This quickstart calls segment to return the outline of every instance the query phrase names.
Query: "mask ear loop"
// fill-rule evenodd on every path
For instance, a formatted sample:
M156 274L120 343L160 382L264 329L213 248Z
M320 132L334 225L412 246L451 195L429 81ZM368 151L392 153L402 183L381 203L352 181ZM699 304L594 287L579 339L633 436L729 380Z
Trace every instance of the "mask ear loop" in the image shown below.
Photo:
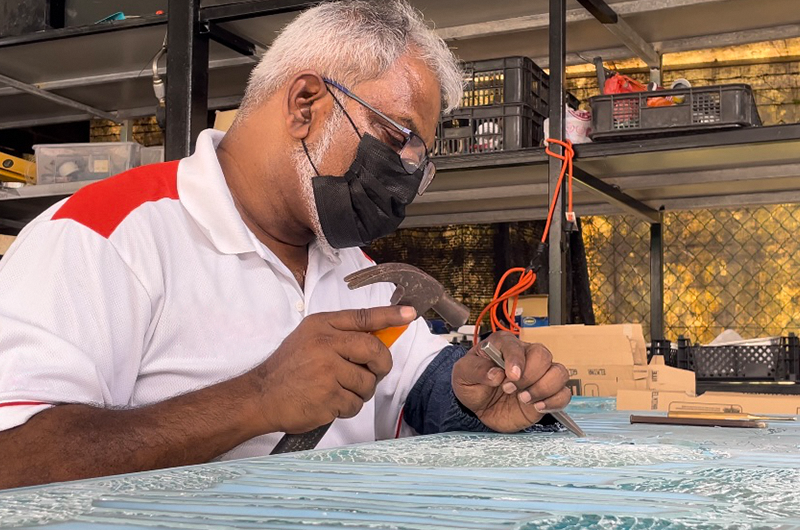
M308 149L304 139L302 139L301 142L302 145L305 153L310 164L316 175L316 176L320 176L320 174L317 169L311 157Z
M355 131L360 140L362 136L354 122L347 112L344 107L336 96L335 96L330 88L328 88L328 91L336 103L341 109Z
M339 100L328 87L328 91L336 103L342 111L350 123L360 140L362 136L354 122L347 112L344 107ZM317 176L320 176L320 174L312 160L311 156L304 139L300 141L301 143L308 160Z

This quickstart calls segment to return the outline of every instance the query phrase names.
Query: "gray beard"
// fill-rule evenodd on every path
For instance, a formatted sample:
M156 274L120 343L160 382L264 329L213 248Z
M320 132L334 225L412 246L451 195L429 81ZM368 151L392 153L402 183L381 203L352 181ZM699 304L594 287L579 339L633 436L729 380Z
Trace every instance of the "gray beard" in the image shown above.
M332 247L325 236L322 228L314 196L312 178L316 177L316 173L301 145L292 152L292 162L300 182L301 196L310 220L312 230L315 234L317 246L327 258L332 261L338 257L338 250ZM339 107L335 106L332 115L323 127L321 139L315 144L307 144L309 154L315 165L319 166L319 162L324 159L330 149L334 137L342 121L343 113Z

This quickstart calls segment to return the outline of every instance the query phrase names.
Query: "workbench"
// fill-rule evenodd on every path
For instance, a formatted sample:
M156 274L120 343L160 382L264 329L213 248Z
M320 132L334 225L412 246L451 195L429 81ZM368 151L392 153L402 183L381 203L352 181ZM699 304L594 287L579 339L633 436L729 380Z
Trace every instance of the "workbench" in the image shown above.
M568 410L590 436L580 440L567 433L504 435L458 433L394 440L335 449L210 464L94 480L0 492L0 527L45 525L53 529L236 528L308 528L495 529L608 528L635 529L800 528L800 426L797 422L772 424L766 429L730 429L697 427L629 425L629 413L615 411L613 398L576 398Z

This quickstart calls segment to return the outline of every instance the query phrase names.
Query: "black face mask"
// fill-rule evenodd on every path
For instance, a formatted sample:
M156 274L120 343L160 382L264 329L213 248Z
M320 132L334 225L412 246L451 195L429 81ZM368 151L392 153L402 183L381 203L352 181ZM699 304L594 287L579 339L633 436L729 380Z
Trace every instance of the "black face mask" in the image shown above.
M362 134L354 161L344 176L318 176L312 179L314 196L323 232L331 246L338 249L368 245L374 240L394 232L405 217L405 207L412 202L416 195L423 177L423 169L409 175L404 168L399 155L383 142L368 134Z

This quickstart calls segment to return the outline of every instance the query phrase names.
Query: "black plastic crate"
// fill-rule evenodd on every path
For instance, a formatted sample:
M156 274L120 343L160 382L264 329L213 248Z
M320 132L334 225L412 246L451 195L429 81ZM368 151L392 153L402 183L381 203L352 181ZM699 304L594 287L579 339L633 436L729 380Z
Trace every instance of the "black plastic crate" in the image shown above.
M543 138L543 126L544 118L527 105L521 104L507 104L484 107L459 109L441 117L437 130L434 155L438 157L513 150L537 146Z
M461 108L470 108L504 104L521 103L529 106L541 116L547 117L549 96L549 76L529 58L519 56L471 62L463 64L465 87Z
M647 345L647 360L649 364L654 355L659 355L663 356L665 364L672 365L671 362L676 362L678 349L673 347L671 340L661 339L656 339Z
M769 382L800 382L800 339L792 333L785 337L781 337L777 344L758 345L737 345L707 346L693 345L681 336L677 355L666 364L680 368L685 368L695 372L697 381L727 381L754 382L758 381Z
M592 111L592 139L597 140L649 136L659 136L706 131L714 129L735 128L761 125L751 87L745 84L685 88L652 92L643 92L598 96L590 99ZM667 106L651 106L670 97L674 104Z

